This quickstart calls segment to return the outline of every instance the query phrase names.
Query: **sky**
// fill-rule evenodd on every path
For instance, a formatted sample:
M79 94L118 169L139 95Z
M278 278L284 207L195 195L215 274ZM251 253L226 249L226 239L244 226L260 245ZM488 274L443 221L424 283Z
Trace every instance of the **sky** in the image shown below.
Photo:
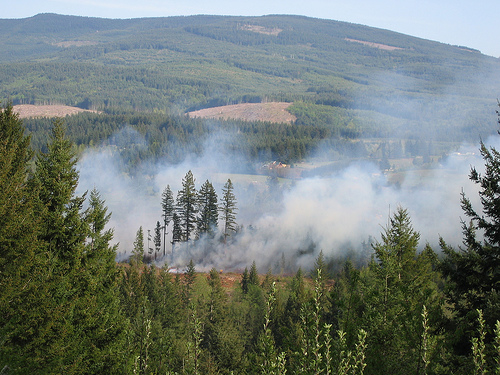
M0 18L26 18L41 13L52 13L93 17L114 18L160 17L202 14L256 16L271 14L293 14L348 22L386 29L426 39L478 49L485 54L500 58L500 42L498 18L500 11L500 0L321 0L272 0L253 0L249 1L227 0L139 0L17 0L2 8Z

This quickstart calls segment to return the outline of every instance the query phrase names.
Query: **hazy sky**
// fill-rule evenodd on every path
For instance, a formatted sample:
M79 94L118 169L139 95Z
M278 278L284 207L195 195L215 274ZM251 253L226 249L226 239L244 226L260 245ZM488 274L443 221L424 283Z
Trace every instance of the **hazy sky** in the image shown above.
M500 57L500 41L498 17L500 13L500 0L330 0L250 0L244 1L230 0L65 0L18 0L9 2L9 6L3 6L0 18L25 18L41 13L51 13L110 18L128 18L203 14L236 15L294 14L320 18L344 21L387 29L410 35L455 45L461 45L477 49L491 56Z

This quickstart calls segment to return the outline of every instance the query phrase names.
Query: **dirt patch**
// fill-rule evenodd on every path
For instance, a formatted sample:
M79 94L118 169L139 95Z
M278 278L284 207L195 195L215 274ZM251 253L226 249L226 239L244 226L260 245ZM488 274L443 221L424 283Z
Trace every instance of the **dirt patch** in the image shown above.
M86 110L80 108L62 105L33 105L24 104L13 106L14 112L18 113L20 118L47 117L63 117L83 112L92 112L96 113L97 111Z
M353 39L347 38L344 39L347 41L354 42L366 45L367 46L374 48L391 51L396 50L401 50L404 48L377 43L370 42Z
M65 48L74 47L90 46L99 44L97 43L99 42L91 41L61 41L63 42L54 43L54 45Z
M277 123L291 123L295 121L296 117L289 113L286 109L293 103L277 102L272 102L268 103L246 103L209 108L187 113L191 117L211 118L236 119L247 121L261 121Z
M267 35L271 35L276 36L284 30L277 28L270 28L262 26L255 25L251 25L247 24L240 27L241 30L244 30L258 33Z

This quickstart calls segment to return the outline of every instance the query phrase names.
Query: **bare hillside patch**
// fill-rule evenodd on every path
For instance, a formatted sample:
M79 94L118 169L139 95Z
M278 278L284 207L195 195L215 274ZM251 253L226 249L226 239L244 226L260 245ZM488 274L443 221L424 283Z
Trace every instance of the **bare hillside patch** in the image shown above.
M63 41L55 43L53 44L60 47L68 48L71 47L77 47L88 46L97 45L98 43L99 42L91 41L83 41L75 40L73 41Z
M363 41L354 39L346 38L344 39L347 41L358 43L374 48L376 48L389 51L398 50L402 50L403 48L378 43Z
M291 123L295 121L296 117L289 113L286 109L293 103L277 102L271 102L267 103L245 103L209 108L190 112L187 114L191 117L230 119L235 119L247 121L261 121L277 123Z
M277 28L271 28L262 26L254 25L246 24L248 25L242 25L239 29L254 32L267 35L271 35L276 36L284 30Z
M83 112L98 112L96 111L87 110L80 108L62 105L35 105L23 104L13 106L14 112L18 113L20 118L45 117L63 117Z

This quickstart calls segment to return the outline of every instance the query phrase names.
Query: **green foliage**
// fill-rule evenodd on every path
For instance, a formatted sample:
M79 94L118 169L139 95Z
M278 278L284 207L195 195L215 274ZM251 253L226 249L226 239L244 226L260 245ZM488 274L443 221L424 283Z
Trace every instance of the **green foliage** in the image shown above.
M133 246L133 250L131 260L131 264L134 264L138 266L142 265L143 260L144 256L144 232L141 225L136 234L136 237Z
M230 179L228 179L223 188L223 193L221 201L219 208L224 224L224 231L223 229L224 241L226 242L228 237L237 230L236 215L237 207L236 205L237 203L233 185Z
M23 368L34 368L34 363L29 359L34 357L31 349L37 346L31 341L36 335L36 326L41 320L38 314L47 289L47 270L49 266L48 259L40 253L40 243L38 239L40 224L34 210L36 193L28 182L29 162L32 156L29 137L25 136L21 121L13 111L10 104L0 109L0 367L6 371L11 370L15 372Z
M237 374L331 374L486 373L500 370L500 329L497 291L498 209L499 153L481 146L486 172L471 171L471 179L480 186L481 213L475 210L468 198L462 195L462 207L471 221L463 224L464 247L457 251L442 242L444 257L441 261L429 244L419 249L420 234L413 228L408 210L398 207L381 234L381 241L373 244L373 258L369 265L356 269L349 260L331 284L323 252L318 253L312 280L299 269L293 278L282 274L275 280L270 270L261 286L255 261L243 274L240 286L223 284L221 273L212 267L207 277L196 277L195 262L191 260L184 275L170 276L167 267L143 266L144 232L139 227L130 264L116 265L116 246L112 246L113 230L107 228L111 216L97 189L82 197L75 196L78 179L73 144L66 138L63 124L56 121L49 142L36 161L32 176L29 169L32 153L18 117L9 105L0 112L0 283L0 365L5 373L64 373L121 374L126 373ZM183 240L183 223L173 209L173 243ZM155 245L157 252L161 244L161 223L156 222ZM194 185L194 177L188 172L183 185ZM248 37L248 44L266 42Z
M14 103L40 104L57 103L110 112L129 110L177 114L200 108L248 102L283 101L296 103L291 109L298 117L297 124L305 125L288 131L307 134L289 139L272 137L276 147L271 151L281 159L300 159L316 140L334 137L357 138L361 135L392 137L397 133L418 138L424 133L443 140L477 139L478 131L484 136L494 133L494 127L488 125L487 108L494 104L500 66L498 60L461 47L445 45L384 30L334 21L292 16L236 17L205 16L112 20L51 15L39 15L25 20L0 20L0 30L5 30L0 46L4 52L0 58L0 98L11 99ZM94 134L94 144L106 138L107 128ZM358 42L367 42L396 47L392 50L380 49ZM453 85L455 98L443 95ZM471 126L471 118L481 125ZM159 145L153 137L150 142ZM115 126L124 124L117 120Z
M286 362L285 353L277 353L273 337L270 328L270 320L272 309L274 308L274 304L276 300L276 288L273 282L270 292L266 301L266 307L264 319L264 329L259 339L259 346L261 350L261 354L260 373L264 375L278 375L287 373L285 368Z
M242 275L241 283L240 283L242 291L244 294L248 293L249 287L249 276L248 269L246 266L245 269Z
M478 330L478 337L472 337L472 352L474 364L474 375L482 375L487 373L486 367L485 352L485 322L483 318L482 310L477 310L479 327Z
M195 228L197 213L197 206L196 202L197 194L195 187L195 179L191 171L188 171L182 181L182 188L177 195L177 209L182 230L182 237L183 241L189 241Z
M207 179L200 188L198 195L199 214L198 223L198 235L209 234L212 238L216 231L218 224L218 208L217 195L215 190L212 184Z
M194 283L196 279L196 271L194 263L192 259L191 258L186 269L185 275L186 295L189 299L190 298L192 289L194 285Z
M259 285L259 282L258 273L255 261L253 261L251 266L249 275L248 276L248 284L251 285Z
M162 239L161 232L162 228L160 223L161 222L157 221L155 229L153 241L155 246L155 260L157 259L157 255L160 251L161 249Z
M13 184L23 182L16 188L22 196L11 195L11 201L18 204L22 202L23 212L12 206L18 218L24 220L35 214L28 223L34 227L21 235L5 221L7 227L20 237L9 246L10 254L6 253L6 261L16 250L15 243L22 244L24 251L18 254L19 260L12 259L10 265L2 265L2 274L6 279L0 278L1 285L10 277L9 267L18 264L16 274L24 278L23 285L17 284L19 290L8 296L10 287L16 287L16 278L12 279L2 293L2 298L8 297L7 307L2 310L2 347L0 358L13 373L81 373L82 368L87 373L121 373L125 367L125 343L126 321L121 313L118 296L118 275L115 261L116 249L108 243L112 238L112 230L104 230L109 218L105 205L96 190L91 192L88 208L83 210L84 197L75 197L75 191L78 181L72 144L65 137L62 122L55 122L51 138L46 151L37 158L33 179L28 182L26 174L20 181L7 162L4 164ZM22 148L22 138L14 142L16 120L5 123L7 112L2 112L2 130L10 128L11 137L3 137L8 133L2 132L2 150L15 151L19 156L28 154ZM20 172L27 167L27 160L12 158ZM32 236L30 243L23 243L23 239ZM30 269L30 273L26 274L27 267L36 267L40 269ZM11 314L11 308L16 309L15 319ZM0 159L4 163L3 152Z
M475 325L476 316L475 311L481 309L487 329L492 329L499 318L500 304L497 285L500 281L498 270L500 266L500 232L498 223L500 213L498 209L499 202L500 178L499 170L500 162L500 153L494 148L487 148L482 142L480 151L485 163L485 173L480 173L472 167L469 178L479 187L479 195L482 208L479 212L474 208L470 200L462 193L461 207L470 221L462 223L463 233L463 247L457 250L452 248L442 241L442 246L445 256L441 264L441 269L447 281L446 296L453 314L449 322L451 344L456 355L461 356L470 355L470 335ZM492 335L486 334L486 343L490 343L493 339Z
M169 185L167 185L164 190L162 194L162 198L161 202L163 222L163 256L166 257L166 238L168 225L173 221L173 217L175 210L175 204L172 192ZM172 230L173 232L173 227Z

